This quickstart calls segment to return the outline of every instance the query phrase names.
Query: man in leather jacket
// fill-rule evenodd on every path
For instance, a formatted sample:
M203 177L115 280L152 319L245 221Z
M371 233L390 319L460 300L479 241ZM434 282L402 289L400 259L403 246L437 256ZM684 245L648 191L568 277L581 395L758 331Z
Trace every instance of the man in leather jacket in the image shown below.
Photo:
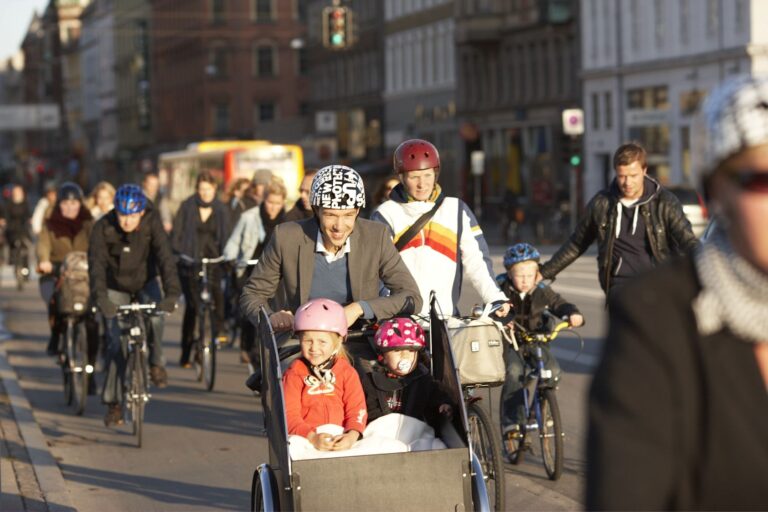
M596 239L598 246L598 258L599 281L606 294L627 279L652 267L676 254L682 254L699 243L697 239L677 197L647 175L646 150L636 142L621 145L614 154L613 161L616 177L607 189L598 192L588 204L586 214L579 222L574 232L553 257L539 267L541 276L546 279L552 279L561 271L583 254Z

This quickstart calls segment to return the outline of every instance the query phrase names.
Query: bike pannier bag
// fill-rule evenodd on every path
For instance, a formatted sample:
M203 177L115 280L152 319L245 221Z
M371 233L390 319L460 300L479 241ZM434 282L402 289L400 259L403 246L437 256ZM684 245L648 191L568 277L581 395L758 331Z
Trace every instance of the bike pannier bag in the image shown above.
M57 308L60 314L82 314L86 312L88 308L90 294L87 253L80 251L74 251L67 254L60 268L60 275L57 286L56 297L56 302Z
M498 327L491 320L486 318L467 320L455 318L448 318L447 323L451 346L462 384L476 384L499 385L505 381L505 365L503 356L504 346L504 341Z

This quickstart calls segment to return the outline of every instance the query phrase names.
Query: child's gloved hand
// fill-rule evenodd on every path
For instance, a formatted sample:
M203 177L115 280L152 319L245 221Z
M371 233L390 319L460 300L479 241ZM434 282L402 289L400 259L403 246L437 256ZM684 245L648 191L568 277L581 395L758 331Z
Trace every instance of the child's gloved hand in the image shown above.
M360 438L360 434L356 431L349 431L335 438L332 450L337 451L346 450L352 447L356 441Z
M307 438L310 442L317 450L324 451L330 451L334 449L334 438L331 434L323 433L310 432Z
M453 412L453 407L449 404L441 404L438 409L439 413L444 416L449 417L451 416Z
M584 323L584 319L582 315L580 314L572 314L574 315L570 315L569 320L570 325L574 327L579 327L583 325Z

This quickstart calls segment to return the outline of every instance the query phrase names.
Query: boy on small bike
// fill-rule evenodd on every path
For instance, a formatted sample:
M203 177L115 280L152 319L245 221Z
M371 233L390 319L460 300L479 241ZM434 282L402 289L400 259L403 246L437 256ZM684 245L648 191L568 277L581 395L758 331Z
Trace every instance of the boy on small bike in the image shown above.
M145 195L137 185L128 184L120 187L115 195L115 208L100 219L94 226L89 248L89 268L91 292L100 311L108 322L106 356L106 380L102 398L109 408L104 419L106 426L121 424L123 420L123 412L120 403L121 391L120 386L126 363L125 355L126 351L125 341L121 340L120 327L116 317L119 305L129 304L134 299L143 302L156 303L159 311L174 312L181 289L170 244L159 217L149 206ZM153 316L148 334L148 342L150 350L150 376L154 386L163 387L168 384L161 347L163 322L160 316ZM160 274L165 298L163 299L157 279L158 269Z
M510 301L514 316L512 320L528 331L550 331L549 319L545 315L545 311L549 311L556 317L566 319L574 328L583 325L584 319L575 305L569 303L548 286L541 283L537 286L536 281L540 257L539 251L528 243L518 243L508 248L504 256L504 266L508 272L497 276L497 282ZM509 347L505 352L506 376L501 395L501 420L502 434L505 439L519 437L521 433L521 425L525 420L525 410L522 379L524 374L523 355L517 353ZM551 370L553 382L559 381L560 369L557 359L543 346L543 357L546 369Z

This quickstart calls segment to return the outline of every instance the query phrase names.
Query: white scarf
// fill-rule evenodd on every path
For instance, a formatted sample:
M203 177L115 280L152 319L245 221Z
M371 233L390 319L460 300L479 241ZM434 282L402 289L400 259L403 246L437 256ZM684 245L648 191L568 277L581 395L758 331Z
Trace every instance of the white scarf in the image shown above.
M700 335L708 335L717 332L726 327L743 340L754 343L768 343L768 276L756 269L734 251L723 228L718 225L709 239L698 248L694 255L695 267L703 289L693 302L693 309Z

